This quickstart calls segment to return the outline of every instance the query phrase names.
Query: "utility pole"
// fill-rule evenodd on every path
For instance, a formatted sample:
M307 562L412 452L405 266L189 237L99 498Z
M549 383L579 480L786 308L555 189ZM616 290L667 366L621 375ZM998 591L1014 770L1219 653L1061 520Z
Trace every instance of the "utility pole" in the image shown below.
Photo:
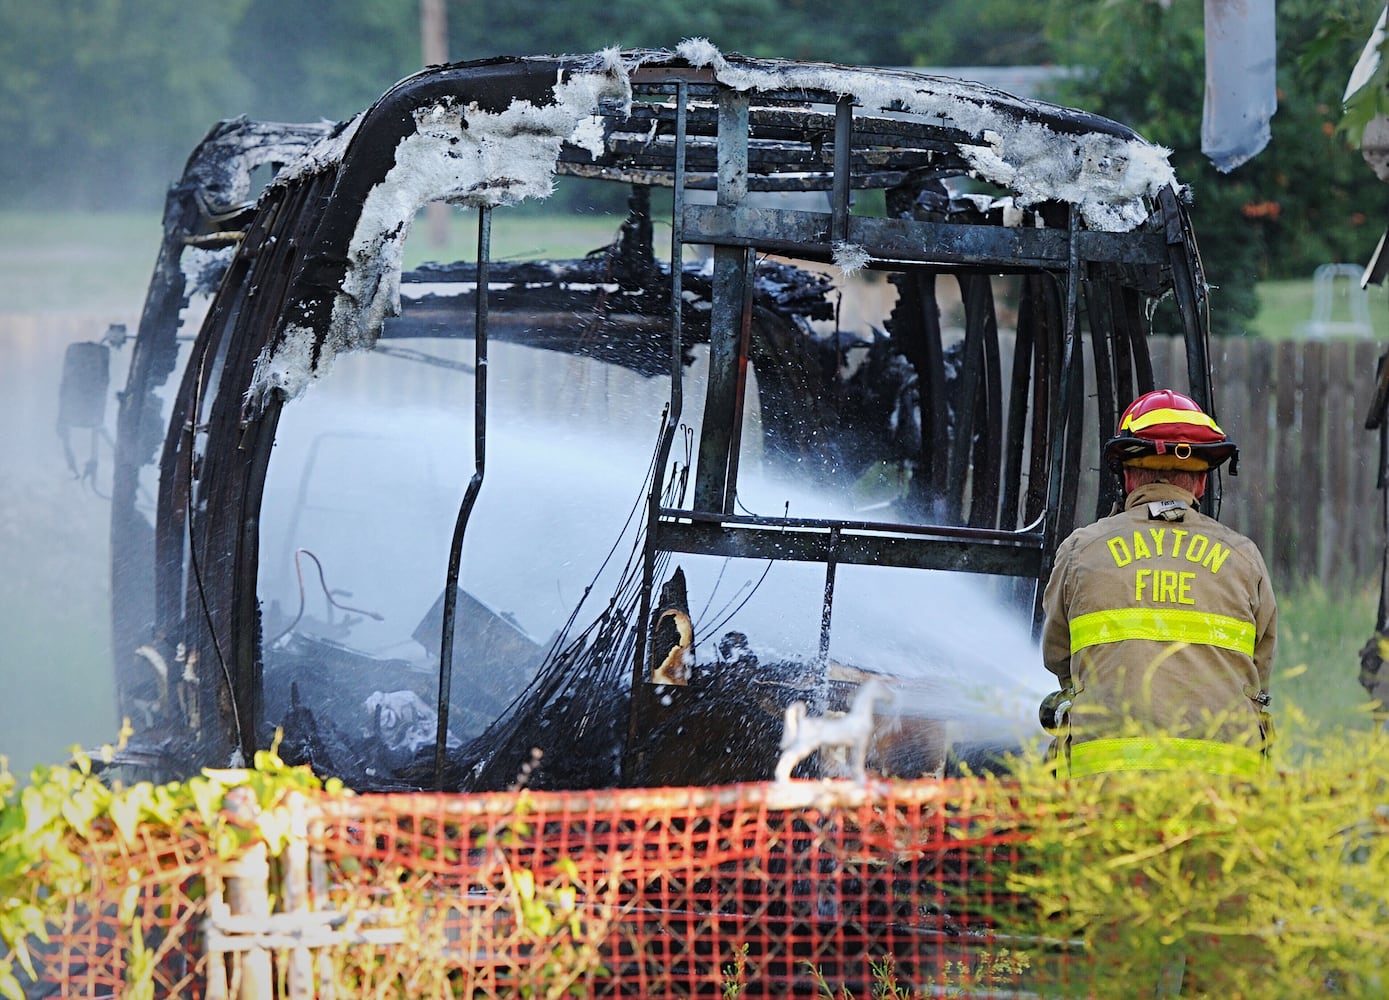
M420 0L420 16L422 61L425 66L440 65L448 62L446 0ZM426 207L428 240L431 246L437 248L447 246L449 237L450 209L446 203L435 201Z

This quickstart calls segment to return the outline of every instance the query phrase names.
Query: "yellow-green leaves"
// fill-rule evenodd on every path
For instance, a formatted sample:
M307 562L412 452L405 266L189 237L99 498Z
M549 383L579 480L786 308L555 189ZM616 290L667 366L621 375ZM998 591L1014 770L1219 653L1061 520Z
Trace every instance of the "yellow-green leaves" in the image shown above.
M45 940L49 927L62 917L69 900L87 894L96 883L119 887L119 917L132 924L136 947L128 966L129 995L138 996L149 987L149 954L143 947L137 918L145 873L130 862L147 826L158 836L174 836L186 823L201 827L219 857L233 858L251 841L262 840L277 854L289 835L292 820L284 804L290 793L317 789L320 783L307 767L288 768L274 752L258 752L253 769L206 772L187 781L158 785L146 782L111 789L96 776L90 757L77 751L69 766L37 767L22 791L0 757L0 996L22 1000L24 990L17 973L36 978L27 947L30 939ZM101 754L109 763L114 749Z
M1057 781L1039 760L1019 762L1019 785L990 784L1003 799L997 809L1026 833L1020 864L1001 874L1011 889L1026 895L1033 925L1021 931L1084 940L1096 995L1151 995L1163 969L1181 955L1192 995L1286 997L1316 996L1329 981L1344 995L1377 995L1386 937L1381 927L1389 909L1389 832L1379 808L1389 802L1389 736L1377 730L1298 735L1298 761L1274 759L1265 775L1251 781L1186 771L1117 773Z
M129 843L134 842L144 808L152 797L153 787L148 783L139 783L112 798L108 812L122 841Z

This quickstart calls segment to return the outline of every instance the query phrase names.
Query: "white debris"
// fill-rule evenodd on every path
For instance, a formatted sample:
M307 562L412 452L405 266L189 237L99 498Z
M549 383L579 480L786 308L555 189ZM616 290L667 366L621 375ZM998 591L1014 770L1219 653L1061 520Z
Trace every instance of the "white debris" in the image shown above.
M1142 200L1177 182L1166 149L1146 142L1097 133L1064 134L1037 122L1020 122L985 101L975 84L890 70L774 63L746 66L730 63L707 39L697 38L683 41L675 52L693 65L711 67L718 82L742 90L777 90L803 88L850 96L869 111L897 109L938 120L942 126L957 128L977 138L979 144L960 148L981 178L1016 192L1020 208L1047 199L1074 204L1089 228L1126 233L1141 223L1149 213Z
M846 278L851 276L867 267L871 260L869 253L860 245L844 242L834 243L832 260Z
M328 121L289 125L239 120L227 123L205 140L221 155L204 155L190 167L211 206L220 210L243 204L251 197L254 170L263 165L283 166L297 161L340 126Z
M367 717L372 719L375 730L386 747L397 752L416 754L435 743L438 723L438 713L416 693L410 690L378 691L370 694L363 704ZM458 739L448 736L450 745L457 746Z
M646 61L671 59L670 51L627 53L611 47L594 54L581 69L561 69L547 104L518 99L498 113L447 98L415 112L415 129L398 142L390 171L367 195L348 251L347 272L333 300L329 329L318 333L297 326L286 330L260 357L247 399L256 403L272 388L292 398L328 369L338 351L372 347L387 316L399 313L401 253L417 211L436 199L471 207L504 205L551 194L559 150L566 141L597 154L602 151L601 102L631 103L630 71ZM1094 132L1062 133L1038 121L1019 120L1016 101L1010 113L995 104L986 88L961 81L897 71L771 61L729 62L707 38L690 38L674 52L695 66L711 68L719 83L740 90L779 91L806 89L851 97L865 109L917 115L975 138L959 149L979 177L1015 192L1015 209L1051 199L1075 205L1088 228L1128 232L1148 217L1145 200L1176 181L1166 150L1137 139ZM276 178L279 184L339 163L362 122L360 115L322 139ZM834 261L847 276L869 263L863 249L845 243L835 248Z
M259 399L272 390L279 390L292 399L301 394L313 378L327 372L331 366L332 357L325 344L325 354L314 364L315 331L310 327L294 325L285 329L273 350L266 348L258 359L248 395L252 398Z
M235 247L229 246L213 249L197 247L186 247L180 258L180 269L184 279L186 295L211 295L220 283L234 255Z
M604 133L601 116L593 115L579 122L569 140L573 145L586 150L596 158L604 152Z
M727 65L720 51L707 38L699 37L693 37L682 41L676 48L676 54L695 66L718 65Z
M314 379L326 373L339 351L368 348L373 345L387 316L399 314L399 283L403 248L417 211L436 199L472 207L506 205L551 194L557 157L566 139L590 149L602 140L595 116L601 100L631 102L630 82L625 69L607 49L595 58L596 72L562 72L552 90L553 103L537 105L519 98L498 114L444 100L415 112L416 129L397 144L392 168L366 197L348 253L347 273L333 304L330 325L315 356L312 349L313 331L291 327L258 360L247 398L258 401L272 388L293 399ZM304 171L343 153L355 126L311 152L294 168Z
M866 758L874 731L875 703L895 700L892 692L880 679L868 678L858 689L849 712L835 716L809 716L806 702L795 701L784 711L784 725L780 743L781 754L775 769L775 780L780 784L789 783L794 767L811 754L824 748L846 747L849 776L863 784L867 781Z
M365 113L361 112L325 136L298 156L289 161L276 175L270 186L281 185L338 166L347 148L354 137Z

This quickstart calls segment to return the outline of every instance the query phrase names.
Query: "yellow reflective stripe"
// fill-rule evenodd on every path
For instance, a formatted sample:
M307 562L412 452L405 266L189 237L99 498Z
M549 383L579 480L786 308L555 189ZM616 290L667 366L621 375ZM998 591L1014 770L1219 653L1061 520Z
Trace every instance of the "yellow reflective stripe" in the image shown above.
M1265 757L1256 749L1217 741L1168 737L1099 739L1073 744L1069 753L1069 770L1072 777L1103 773L1142 770L1197 770L1215 774L1235 776L1256 776L1263 770Z
M1207 427L1223 435L1224 433L1210 416L1201 411L1167 408L1159 408L1135 415L1131 415L1125 419L1120 429L1135 431L1145 429L1156 424L1173 423Z
M1141 639L1165 642L1181 642L1214 646L1252 655L1255 647L1255 627L1253 623L1232 617L1191 610L1160 608L1129 608L1089 613L1078 616L1070 621L1072 654L1091 646L1134 639Z

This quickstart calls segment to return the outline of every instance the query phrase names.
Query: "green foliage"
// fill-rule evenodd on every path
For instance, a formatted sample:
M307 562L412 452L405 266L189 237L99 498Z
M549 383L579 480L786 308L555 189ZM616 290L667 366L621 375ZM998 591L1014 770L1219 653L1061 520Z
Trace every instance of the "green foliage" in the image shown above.
M1004 948L997 951L983 950L976 952L967 960L946 962L943 971L943 988L940 992L915 988L898 980L894 959L890 956L870 961L872 977L871 996L877 1000L919 1000L938 995L954 998L981 996L1010 995L1007 991L1016 989L1031 968L1031 959L1028 952ZM844 985L835 990L818 966L806 962L807 970L822 1000L855 1000L854 994ZM738 992L731 992L725 979L724 997L738 996Z
M1281 99L1271 149L1229 176L1218 175L1197 151L1203 78L1201 0L1102 0L1021 7L1006 0L941 0L924 6L904 0L875 0L851 6L806 0L614 0L557 4L545 0L517 0L507 4L448 3L449 53L454 60L521 54L591 51L608 46L670 48L686 37L706 36L722 49L751 55L885 65L1066 64L1090 70L1059 97L1136 126L1146 137L1172 147L1179 175L1196 190L1196 222L1213 282L1219 328L1240 329L1253 312L1252 283L1257 278L1306 275L1317 262L1364 259L1379 231L1364 221L1377 215L1379 184L1336 131L1341 90L1378 7L1376 0L1285 0L1277 5ZM419 4L411 0L344 0L331 4L287 4L269 0L238 0L214 5L162 0L102 0L89 4L0 2L0 133L0 190L9 204L118 209L153 208L191 149L215 121L243 114L270 120L343 119L420 65ZM1344 132L1385 101L1382 87L1367 89L1349 109Z
M1031 958L1027 952L1003 948L995 952L984 950L967 962L961 961L947 963L947 977L950 984L946 991L946 996L974 996L979 991L993 992L1013 986L1031 969Z
M216 120L243 111L249 92L228 43L228 28L244 10L245 0L212 5L182 3L178 0L103 0L82 4L0 0L0 135L0 188L13 203L40 201L89 209L126 204L135 190L149 198L175 177L189 150Z
M101 0L85 4L0 0L0 134L0 206L123 210L154 207L194 146L215 122L243 114L265 120L342 120L367 106L392 84L422 67L419 4L414 0L338 0L332 4L245 0L203 5L170 0ZM722 49L754 55L895 65L910 62L909 52L883 24L913 24L919 9L907 0L875 0L865 5L827 5L810 0L709 0L695 5L669 0L577 0L563 5L544 0L515 0L509 3L447 3L450 58L455 61L509 55L588 52L607 47L673 47L686 37L707 37Z
M1374 0L1285 0L1277 5L1279 108L1272 122L1272 141L1261 154L1227 174L1220 174L1199 150L1205 79L1203 7L1199 0L1174 0L1170 5L1146 0L1090 0L1084 3L1053 5L1049 31L1057 61L1086 70L1062 84L1057 98L1128 124L1153 142L1170 148L1178 178L1193 189L1192 217L1212 291L1213 325L1217 333L1244 333L1256 310L1255 283L1268 278L1307 277L1319 263L1366 260L1381 230L1369 220L1378 218L1384 189L1337 129L1342 89L1380 5Z
M504 53L522 54L586 52L614 45L626 48L657 47L671 48L687 37L706 37L722 50L754 56L881 65L903 65L912 62L912 49L902 28L931 21L911 0L873 0L858 4L828 4L818 0L707 0L697 4L671 0L553 3L548 0L515 0L507 4L470 4L465 16L458 3L449 5L450 57L469 60ZM895 30L883 31L883 24L892 24Z
M931 67L1040 65L1052 63L1052 47L1046 35L1047 7L1043 4L1020 4L1013 0L956 0L934 5L927 15L907 18L901 22L899 43L909 54L906 64Z
M733 961L723 966L722 994L725 1000L735 1000L743 994L747 984L746 975L749 946L744 942L736 949Z
M1389 112L1389 61L1385 57L1386 42L1381 42L1379 49L1379 61L1370 77L1354 92L1345 97L1343 112L1339 127L1351 145L1356 147L1360 145L1365 127L1372 118ZM1363 24L1338 16L1333 10L1328 16L1313 45L1309 47L1308 58L1320 58L1323 51L1332 46L1339 48L1346 42L1364 44L1367 40Z
M990 841L1023 833L1016 852L997 852L998 872L975 868L968 892L992 879L1000 893L999 930L1012 936L1008 947L972 948L940 971L941 980L930 994L899 979L890 958L873 963L872 997L999 995L1015 989L1082 988L1097 996L1151 995L1158 980L1185 974L1182 996L1294 998L1327 992L1344 996L1383 996L1384 920L1389 914L1389 736L1381 727L1327 735L1309 729L1277 744L1269 772L1252 782L1181 772L1124 773L1060 781L1040 755L1020 760L1011 779L980 778L969 798L970 811L985 820ZM313 775L263 752L252 770L210 771L182 785L109 787L95 778L93 761L79 754L72 767L40 768L22 789L8 769L0 770L0 929L7 951L0 963L0 996L22 998L21 975L34 973L28 944L41 939L69 901L117 879L137 887L142 873L128 871L137 846L194 826L224 859L259 841L278 854L288 836L285 797L319 787ZM504 920L471 922L467 940L445 939L453 905L429 872L403 870L373 881L368 904L380 925L402 929L403 946L382 952L343 945L333 965L346 995L452 995L458 986L457 955L495 952L502 938L529 961L514 970L517 995L552 998L587 995L607 971L601 954L627 912L615 872L585 892L583 872L567 858L542 882L526 862L536 829L524 796L515 811L475 837L447 834L470 850L470 879L496 886ZM149 996L160 954L134 921L127 954L127 996ZM723 995L737 998L746 988L746 947L724 966ZM1046 961L1069 982L1056 983L1037 967L1058 941L1083 948L1060 965ZM821 997L846 1000L852 995L808 966ZM137 921L138 887L120 902L124 920ZM1020 916L1010 893L1028 901ZM985 904L972 894L971 911Z
M582 897L578 887L584 883L574 859L560 856L554 864L560 877L538 885L533 869L512 862L511 851L534 836L531 824L525 818L531 811L525 792L517 801L515 815L494 827L477 845L490 854L484 867L492 868L503 884L502 897L511 916L520 945L516 952L532 956L523 968L515 969L521 996L557 1000L561 997L590 995L594 981L612 975L602 960L602 948L619 913L625 912L616 895L617 879L610 880L604 905L592 906L597 900Z
M1386 835L1386 767L1389 763L1389 735L1377 728L1323 739L1300 735L1294 744L1316 748L1295 764L1276 751L1268 774L1248 782L1180 771L1120 773L1058 781L1040 758L1019 762L1017 785L987 781L1003 815L1015 816L1028 836L1019 865L999 874L1011 890L1025 894L1033 908L1027 933L1085 944L1095 996L1153 995L1159 980L1185 970L1184 996L1295 998L1330 992L1348 996L1383 996L1384 919L1389 912L1389 839Z
M587 995L593 978L604 978L612 974L601 960L601 948L610 928L611 921L586 916L586 910L580 908L580 897L575 885L581 880L575 863L568 857L559 859L556 866L563 877L558 882L537 886L532 870L508 866L503 871L506 890L518 928L531 956L520 985L521 996L552 998Z
M372 103L390 84L422 67L418 0L336 0L332 4L284 3L279 0L244 0L244 12L230 22L229 51L234 54L240 75L250 84L249 101L234 112L268 120L343 120Z
M122 920L134 922L142 872L129 867L137 851L111 851L110 847L139 849L142 827L176 831L185 823L200 823L219 858L232 859L250 842L261 841L278 854L289 834L289 814L278 807L289 793L319 788L321 784L306 767L287 768L273 751L260 751L253 769L207 770L189 781L156 786L147 782L110 787L98 778L91 757L78 752L70 766L39 766L22 788L0 757L0 997L24 1000L19 973L36 978L29 942L47 940L49 928L61 918L70 899L83 897L97 884L128 884L119 908ZM133 994L147 988L154 962L136 925L128 970ZM110 762L115 747L104 747L99 759Z

